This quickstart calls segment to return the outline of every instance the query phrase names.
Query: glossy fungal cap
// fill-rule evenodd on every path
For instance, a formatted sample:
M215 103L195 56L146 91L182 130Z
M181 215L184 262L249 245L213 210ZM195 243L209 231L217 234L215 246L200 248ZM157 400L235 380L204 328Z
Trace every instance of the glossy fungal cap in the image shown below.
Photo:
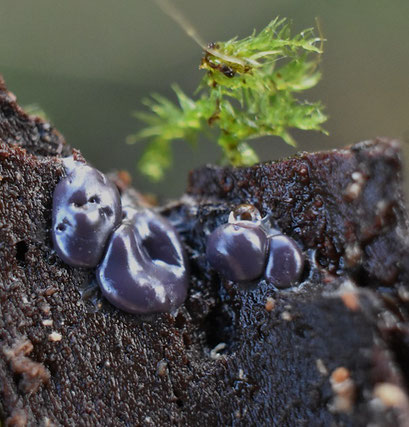
M278 288L287 288L297 283L302 273L304 265L304 257L296 242L292 238L282 235L275 235L269 238L269 252L267 264L265 272L265 279Z
M71 160L66 161L71 165L67 170L68 175L59 182L54 190L52 214L52 238L54 247L59 257L67 264L78 267L94 267L100 262L109 236L121 220L121 205L120 196L116 186L107 179L100 171L85 164Z
M267 237L263 230L256 224L250 221L242 221L240 222L224 224L215 229L208 238L206 255L211 266L223 276L230 280L238 282L245 282L257 279L263 274L266 260L268 242Z
M129 208L124 208L124 219L122 225L111 235L105 256L97 269L96 275L103 294L113 305L120 309L133 314L168 312L182 304L186 298L189 280L186 257L177 233L171 224L164 218L149 210L136 211Z

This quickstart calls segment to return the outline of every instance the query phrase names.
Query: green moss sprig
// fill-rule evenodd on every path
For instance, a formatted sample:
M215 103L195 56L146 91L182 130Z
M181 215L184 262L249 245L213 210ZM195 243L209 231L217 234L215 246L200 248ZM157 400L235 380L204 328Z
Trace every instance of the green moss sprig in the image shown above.
M256 152L249 146L248 141L261 136L274 135L281 137L286 143L294 146L295 142L288 130L292 128L325 132L321 126L326 119L321 103L302 101L297 97L298 93L314 87L321 77L318 66L322 49L322 38L314 35L313 29L308 29L292 37L288 20L277 18L260 32L240 40L236 38L226 42L211 43L206 49L199 68L207 71L199 86L196 99L188 97L177 85L172 86L178 100L177 104L157 94L143 101L150 111L135 113L135 117L144 122L146 127L128 138L128 142L148 140L148 145L139 162L140 171L154 180L160 180L172 163L171 141L185 140L194 145L200 133L213 134L222 150L224 162L235 166L255 164L258 160Z

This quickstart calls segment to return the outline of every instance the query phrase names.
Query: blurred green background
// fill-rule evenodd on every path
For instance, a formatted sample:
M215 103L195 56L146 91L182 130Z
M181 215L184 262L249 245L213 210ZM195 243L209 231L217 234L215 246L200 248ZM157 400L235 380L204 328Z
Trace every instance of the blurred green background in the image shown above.
M79 148L89 161L104 171L112 169L127 169L134 176L134 185L143 191L150 191L166 198L180 195L184 191L188 170L206 163L219 161L219 151L215 144L203 143L194 151L182 141L174 145L175 166L162 183L153 185L138 174L135 166L143 145L127 146L124 141L127 135L136 131L139 125L130 112L143 108L140 100L152 92L172 96L169 85L175 81L188 93L192 93L201 77L198 67L202 51L152 0L69 0L0 0L0 69L10 90L15 93L22 105L37 103L46 113L72 146ZM407 140L409 133L409 0L378 0L275 0L173 0L175 4L192 23L206 41L226 40L235 36L247 36L254 28L260 30L276 15L292 19L295 31L314 26L315 16L320 19L326 42L322 64L323 78L316 88L305 93L305 97L311 100L322 99L330 118L326 125L331 135L295 132L299 150L331 149L381 135ZM253 142L262 160L277 159L298 151L287 146L279 139L271 138Z

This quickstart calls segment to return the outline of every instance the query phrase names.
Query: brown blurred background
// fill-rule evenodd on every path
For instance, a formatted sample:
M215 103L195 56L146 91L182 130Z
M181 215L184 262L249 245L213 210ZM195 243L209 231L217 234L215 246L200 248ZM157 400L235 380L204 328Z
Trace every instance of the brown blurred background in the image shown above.
M0 0L0 72L5 78L9 89L17 95L21 105L37 103L72 145L80 149L90 162L105 171L112 169L127 169L133 174L135 187L167 197L179 196L184 190L188 170L208 162L217 162L219 154L216 144L202 143L195 152L183 142L174 144L175 166L164 182L158 185L151 184L136 172L135 166L143 145L127 146L124 141L127 135L136 131L139 125L131 116L131 112L142 108L140 100L152 91L171 96L170 83L177 82L188 94L192 93L201 77L198 67L202 51L170 18L163 14L152 0L73 0L67 1L45 0ZM331 132L329 137L315 133L295 133L300 150L331 149L380 135L409 140L409 0L309 0L205 0L174 0L175 5L186 15L206 41L226 40L234 36L247 36L254 28L260 30L276 15L292 18L295 31L314 26L315 16L320 19L326 41L322 66L323 78L317 87L304 95L310 100L321 99L330 118L325 127ZM253 142L262 160L281 158L297 151L272 138Z

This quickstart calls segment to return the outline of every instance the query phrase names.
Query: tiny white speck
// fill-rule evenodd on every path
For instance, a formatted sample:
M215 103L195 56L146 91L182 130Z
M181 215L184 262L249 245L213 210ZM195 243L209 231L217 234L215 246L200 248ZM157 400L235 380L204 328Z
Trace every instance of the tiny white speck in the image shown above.
M292 314L287 311L283 311L281 315L281 318L286 321L291 321L292 319Z
M53 331L55 332L50 333L48 337L49 341L56 342L60 341L62 339L62 335L60 333Z
M211 359L216 360L220 359L223 356L218 352L226 348L226 343L220 343L214 347L210 352L210 357Z
M246 377L244 373L243 369L239 369L238 378L241 380L246 380Z
M374 391L374 396L380 400L384 406L389 407L405 407L407 404L407 397L404 391L398 386L394 384L390 383L380 383L375 386Z
M362 173L358 171L354 171L351 176L354 181L358 183L363 184L364 180L364 177Z
M53 320L51 319L46 319L42 321L43 326L52 326L53 324Z
M328 371L322 359L317 359L316 361L316 365L317 369L321 375L325 376L328 375Z

